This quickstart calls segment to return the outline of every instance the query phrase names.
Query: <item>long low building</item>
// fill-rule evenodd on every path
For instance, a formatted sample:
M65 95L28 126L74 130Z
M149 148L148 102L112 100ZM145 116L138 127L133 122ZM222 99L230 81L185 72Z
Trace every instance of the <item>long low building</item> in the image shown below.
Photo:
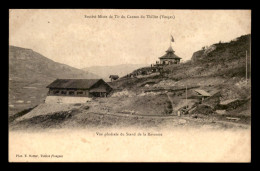
M46 87L49 88L48 96L63 96L82 97L106 97L112 90L112 88L102 79L57 79L49 85Z

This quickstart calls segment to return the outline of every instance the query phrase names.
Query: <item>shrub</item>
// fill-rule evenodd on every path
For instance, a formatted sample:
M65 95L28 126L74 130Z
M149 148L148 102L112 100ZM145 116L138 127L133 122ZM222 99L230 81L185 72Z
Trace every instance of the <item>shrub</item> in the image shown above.
M87 110L91 107L87 106L86 106L82 109Z

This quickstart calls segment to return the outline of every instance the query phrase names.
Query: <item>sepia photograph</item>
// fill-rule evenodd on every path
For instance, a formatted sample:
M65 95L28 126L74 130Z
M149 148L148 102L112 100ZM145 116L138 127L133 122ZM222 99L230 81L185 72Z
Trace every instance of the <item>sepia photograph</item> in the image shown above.
M176 9L9 9L9 70L8 97L9 162L218 162L251 162L251 10L206 10Z

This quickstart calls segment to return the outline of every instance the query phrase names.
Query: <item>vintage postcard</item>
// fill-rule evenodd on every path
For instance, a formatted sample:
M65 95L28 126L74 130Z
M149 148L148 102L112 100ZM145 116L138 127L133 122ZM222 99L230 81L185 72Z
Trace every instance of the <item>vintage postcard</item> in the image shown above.
M115 9L9 9L9 16L9 141L9 162L247 162L251 162L251 10L201 10Z

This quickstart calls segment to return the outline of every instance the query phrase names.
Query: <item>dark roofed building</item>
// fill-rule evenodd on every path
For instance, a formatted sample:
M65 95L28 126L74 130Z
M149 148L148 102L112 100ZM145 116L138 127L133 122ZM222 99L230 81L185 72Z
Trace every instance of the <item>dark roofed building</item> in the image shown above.
M117 75L110 75L109 78L111 79L111 83L113 80L116 80L120 77Z
M176 55L175 56L175 51L173 50L171 46L170 46L166 52L166 54L161 57L159 57L160 61L160 64L178 64L180 63L180 59L182 59Z
M202 98L201 100L203 101L204 99L211 96L209 93L204 90L199 89L195 89L197 90L193 90L197 93L198 96Z
M106 97L112 90L112 88L102 79L57 79L49 85L46 87L49 88L48 96L70 96L89 97Z

